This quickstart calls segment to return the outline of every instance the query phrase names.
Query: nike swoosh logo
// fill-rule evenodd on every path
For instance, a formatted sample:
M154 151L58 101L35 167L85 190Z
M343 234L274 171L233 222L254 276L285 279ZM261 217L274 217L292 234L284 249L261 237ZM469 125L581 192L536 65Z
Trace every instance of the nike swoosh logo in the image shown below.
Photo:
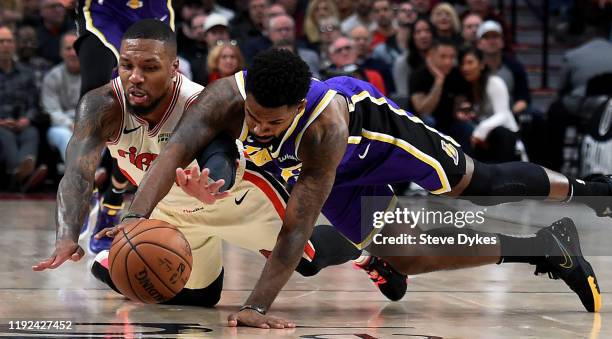
M128 134L133 132L137 130L143 126L141 125L135 128L131 129L124 128L123 132L124 134Z
M164 21L168 16L169 15L165 15L158 20L163 21Z
M565 247L556 237L557 236L553 236L555 240L558 244L563 254L565 262L562 264L560 264L560 266L567 269L571 269L573 266L573 262L569 253Z
M243 201L247 194L248 194L249 190L247 190L242 196L240 199L235 199L235 201L236 205L240 205Z
M370 144L368 144L363 154L359 154L358 156L360 159L364 159L369 151Z

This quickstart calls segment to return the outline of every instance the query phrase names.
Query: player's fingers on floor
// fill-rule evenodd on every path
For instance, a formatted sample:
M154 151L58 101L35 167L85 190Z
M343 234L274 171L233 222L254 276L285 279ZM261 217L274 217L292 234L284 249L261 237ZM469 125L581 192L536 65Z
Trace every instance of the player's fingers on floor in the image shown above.
M39 262L37 265L35 265L32 267L34 271L41 271L45 269L55 260L55 256L52 256L48 258Z
M68 257L60 255L58 255L53 262L47 267L53 269L54 269L58 267L64 263L68 258Z
M79 246L75 252L75 253L72 254L71 259L73 261L79 261L84 255L84 250Z

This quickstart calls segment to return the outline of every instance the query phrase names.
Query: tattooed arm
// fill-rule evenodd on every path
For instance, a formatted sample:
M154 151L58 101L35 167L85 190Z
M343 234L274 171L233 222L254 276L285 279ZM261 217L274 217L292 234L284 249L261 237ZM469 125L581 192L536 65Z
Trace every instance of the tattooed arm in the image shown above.
M107 85L94 90L86 94L80 101L77 108L77 119L75 129L67 148L66 170L58 188L56 214L56 239L55 250L52 255L32 268L36 271L41 271L48 268L52 269L56 268L69 259L77 261L83 256L84 251L78 244L79 233L86 215L89 211L89 203L93 188L95 170L99 164L102 151L108 141L119 133L121 119L116 118L122 113L118 103L114 97L111 87Z
M267 310L288 280L295 269L301 257L305 245L311 234L317 218L332 188L335 178L336 170L345 152L348 138L346 100L337 97L325 110L321 116L307 129L299 150L302 166L298 181L293 188L287 205L285 218L274 248L253 291L245 304ZM228 319L230 326L244 325L265 328L275 328L294 327L291 323L279 318L265 316L252 309L246 309L231 315Z
M148 217L152 212L157 203L167 194L175 181L175 174L178 167L185 168L195 157L197 152L205 148L219 133L226 132L235 137L240 133L244 116L243 108L244 102L232 76L217 81L207 88L198 96L197 100L183 115L172 136L144 177L133 200L128 212Z

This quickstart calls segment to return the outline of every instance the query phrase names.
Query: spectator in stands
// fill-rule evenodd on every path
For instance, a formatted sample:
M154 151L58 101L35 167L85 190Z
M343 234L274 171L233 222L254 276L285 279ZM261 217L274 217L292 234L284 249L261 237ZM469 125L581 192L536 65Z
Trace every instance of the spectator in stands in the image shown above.
M385 43L380 44L373 49L372 58L384 63L389 69L392 69L394 62L401 54L406 52L408 47L408 42L411 25L416 21L416 13L409 2L405 2L400 5L397 15L395 19L397 26L394 34L387 39Z
M240 46L244 46L247 40L262 36L264 31L264 23L266 16L266 8L268 8L270 4L270 0L248 0L248 13L238 16L236 16L230 24L230 35L237 40Z
M410 99L414 113L420 117L428 124L434 126L441 131L447 133L454 120L453 114L454 108L459 97L467 97L466 93L467 86L460 73L455 66L457 58L457 51L453 41L443 38L438 38L433 44L427 56L425 65L411 74L410 81Z
M38 152L39 136L37 129L31 123L39 114L37 104L38 94L35 88L33 72L24 65L14 61L15 47L14 35L8 26L0 24L0 85L0 135L0 164L4 169L4 178L8 175L11 189L17 189L26 190L43 179L47 169L43 166L35 169Z
M408 48L406 52L399 56L395 61L392 67L393 78L396 86L396 95L407 97L411 91L409 88L411 74L420 68L425 64L425 59L432 45L435 34L433 25L425 18L418 18L411 27L408 39Z
M391 67L383 62L372 58L371 47L372 34L364 25L359 25L352 29L349 37L352 39L355 45L357 54L357 64L364 69L376 70L383 78L385 85L386 91L394 92L395 88L391 72Z
M198 14L191 19L191 28L190 30L193 35L193 40L190 40L189 43L181 48L181 56L189 62L193 81L200 84L206 84L208 77L206 63L208 52L209 50L206 38L205 23L207 19L207 16L203 14Z
M468 7L467 11L461 16L464 17L470 13L474 13L479 14L483 21L492 20L498 22L502 26L504 34L504 43L506 51L511 52L512 50L512 38L511 34L510 27L507 22L503 15L493 7L490 0L466 0Z
M428 17L430 16L431 8L431 1L429 0L410 0L410 2L413 6L415 11L417 12L419 16Z
M338 18L333 17L330 17L320 20L319 30L321 39L321 41L319 45L318 54L320 62L320 69L324 69L330 67L331 61L329 55L329 48L334 41L339 38L342 34L340 30L340 23Z
M229 22L227 18L221 15L215 14L209 14L206 18L204 25L205 38L209 51L221 41L230 41L229 26Z
M377 25L377 29L373 32L370 46L369 46L372 51L377 45L385 43L387 39L395 34L395 29L393 25L394 15L391 5L390 0L373 0L373 18Z
M522 64L508 53L504 53L504 48L503 31L501 25L494 21L486 21L480 25L477 32L478 42L478 47L484 54L484 60L492 74L500 77L505 83L511 95L510 100L512 107L512 112L518 115L525 112L530 104L531 100L527 74Z
M374 30L376 28L376 24L373 20L372 15L372 8L373 4L372 0L357 0L355 7L355 13L341 22L341 32L346 35L347 35L357 26L361 25L366 27L370 30Z
M214 15L220 15L225 18L228 22L234 18L235 14L233 11L228 8L218 5L215 0L201 0L202 6L205 14L210 15L216 14Z
M303 30L306 13L306 8L308 4L308 0L276 0L275 2L280 5L284 8L284 12L294 18L296 25L296 37L299 39L303 39L305 34Z
M477 31L482 22L482 19L479 14L475 13L469 13L463 18L462 25L462 37L464 41L464 47L477 46L478 37L477 36Z
M243 54L245 57L247 66L258 52L264 51L272 47L273 44L269 37L270 33L269 27L269 23L271 19L281 15L288 15L284 7L278 4L273 4L267 8L264 12L264 23L263 21L264 32L262 36L251 39L247 41L243 48Z
M430 19L436 30L437 36L446 38L452 40L457 48L461 47L463 43L463 40L461 36L461 30L459 18L453 6L444 2L435 6L432 10Z
M415 10L413 5L409 2L401 2L397 10L396 19L399 25L403 24L407 24L412 25L417 20L418 16L418 12Z
M386 91L383 79L381 75L377 71L360 67L357 63L357 54L355 44L351 39L344 37L340 37L331 44L329 52L332 61L332 65L324 73L324 77L328 78L341 75L346 75L355 77L369 82L385 95Z
M301 57L309 67L311 72L315 77L319 77L319 57L314 51L298 46L296 41L295 32L295 22L289 15L284 14L274 17L269 20L269 38L274 46L278 44L284 45L288 42L293 45L292 51Z
M52 64L47 60L37 55L38 43L36 32L33 26L23 25L18 28L16 39L17 53L18 61L29 68L34 72L35 78L36 88L41 89L43 78L46 72L51 68Z
M74 130L75 115L75 111L79 98L81 82L79 60L74 48L74 42L78 39L75 31L68 31L62 38L61 51L63 62L53 68L44 78L43 86L41 94L42 110L51 116L51 126L47 133L47 137L49 144L57 149L60 153L62 159L65 163L66 148Z
M451 134L461 145L464 151L480 161L491 162L503 162L520 160L521 148L516 146L519 141L518 125L510 109L509 100L509 92L503 80L499 77L490 73L488 66L484 61L483 53L475 47L471 47L461 52L459 57L461 72L465 80L469 83L470 93L467 101L460 103L455 113L456 122L451 129Z
M337 0L336 3L338 11L338 18L341 23L343 23L351 17L355 12L355 2L352 0Z
M41 0L41 12L42 21L37 28L37 35L39 44L38 55L48 60L54 64L61 62L60 49L61 38L66 32L75 28L74 23L66 14L65 9L59 0Z
M201 30L206 17L200 0L184 0L182 5L177 12L180 13L175 23L177 38L177 50L179 55L183 55L191 49L191 45L197 42L197 34L194 30L194 26L197 27ZM193 18L200 15L201 16L196 25Z
M221 78L235 74L245 66L243 57L239 48L234 44L222 41L209 52L207 63L209 76L208 83L209 84Z
M319 25L321 19L332 16L334 17L338 17L338 11L335 4L332 0L311 0L308 5L306 12L306 15L304 23L304 31L308 42L312 48L316 48L315 46L320 42Z
M22 0L22 19L20 23L22 25L27 25L36 26L41 19L40 14L40 0Z
M10 27L14 32L17 25L17 23L21 22L22 18L22 5L20 0L4 0L0 9L0 22Z

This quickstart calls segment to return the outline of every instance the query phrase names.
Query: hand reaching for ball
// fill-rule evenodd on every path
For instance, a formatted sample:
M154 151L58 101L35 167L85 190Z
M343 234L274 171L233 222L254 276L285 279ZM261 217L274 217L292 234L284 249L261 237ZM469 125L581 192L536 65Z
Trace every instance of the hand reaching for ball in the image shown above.
M184 170L181 168L176 168L176 173L177 185L187 194L206 204L212 204L216 201L229 196L229 191L219 192L220 188L225 184L225 180L221 179L214 181L209 178L210 169L204 168L201 172L197 166L193 166L190 170Z
M104 237L114 238L115 236L121 232L121 230L134 223L136 223L145 218L126 218L126 219L117 225L113 227L108 227L103 229L94 235L95 239L99 240L100 239Z

